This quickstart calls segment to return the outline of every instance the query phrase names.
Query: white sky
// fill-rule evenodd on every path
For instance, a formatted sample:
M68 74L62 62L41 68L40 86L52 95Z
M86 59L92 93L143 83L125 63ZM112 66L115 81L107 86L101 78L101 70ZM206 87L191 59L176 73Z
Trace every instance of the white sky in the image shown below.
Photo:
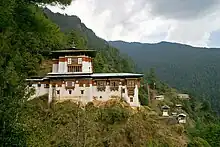
M212 46L212 47L217 46L218 36L220 39L220 4L220 0L148 0L78 0L74 0L72 4L63 10L56 6L47 6L54 12L65 13L69 15L77 15L87 27L92 29L96 34L98 36L107 40L121 40L131 42L153 43L163 41L167 41L188 44L195 46L201 46L205 47ZM214 41L211 38L213 33L218 32L215 36Z

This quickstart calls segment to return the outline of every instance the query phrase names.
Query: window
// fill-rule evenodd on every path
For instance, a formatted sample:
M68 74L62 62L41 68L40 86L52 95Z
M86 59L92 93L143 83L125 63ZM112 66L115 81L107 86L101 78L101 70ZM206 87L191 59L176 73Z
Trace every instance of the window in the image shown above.
M68 72L82 72L82 66L68 66Z
M119 87L119 81L110 81L110 90L113 91L118 91Z
M72 94L72 90L69 90L69 94Z
M123 88L122 91L122 93L125 93L125 88Z
M100 96L100 99L102 99L102 96Z
M133 102L133 97L130 97L130 102Z
M68 64L72 64L72 59L70 58L68 58L67 61Z
M44 88L49 88L49 84L44 84Z
M66 83L66 87L73 87L74 86L74 82L70 81L67 81Z
M81 94L84 94L84 90L81 90Z
M106 87L106 81L97 81L97 90L100 91L105 91Z
M41 84L36 85L39 87L41 87Z
M82 58L78 58L78 64L82 64Z
M130 87L135 87L135 81L133 80L128 80L127 82L127 86Z
M97 81L97 86L102 87L106 86L106 81Z
M57 94L60 94L60 90L57 90Z

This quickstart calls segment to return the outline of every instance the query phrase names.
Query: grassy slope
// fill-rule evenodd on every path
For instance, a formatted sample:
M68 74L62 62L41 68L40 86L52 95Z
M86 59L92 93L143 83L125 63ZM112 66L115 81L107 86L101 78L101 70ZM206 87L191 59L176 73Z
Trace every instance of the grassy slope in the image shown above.
M54 103L51 109L47 109L46 101L42 98L40 99L36 99L27 103L20 116L22 119L21 123L27 131L28 146L85 146L108 146L112 147L117 146L164 146L176 146L174 147L183 146L187 143L183 126L179 125L167 125L165 121L158 119L160 117L151 111L148 107L143 107L138 112L117 102L109 102L104 106L96 107L91 103L86 106L84 110L80 108L75 104L71 102Z

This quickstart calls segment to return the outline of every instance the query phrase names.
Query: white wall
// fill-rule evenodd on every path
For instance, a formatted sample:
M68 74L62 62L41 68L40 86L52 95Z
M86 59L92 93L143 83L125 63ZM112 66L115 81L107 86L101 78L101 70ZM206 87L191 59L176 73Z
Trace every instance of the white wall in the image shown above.
M128 97L128 94L126 86L119 85L119 89L116 91L112 91L110 90L110 86L106 86L106 90L104 91L99 91L97 90L97 86L92 86L92 84L90 84L90 87L81 87L80 88L78 83L75 83L75 88L73 89L67 89L65 88L66 86L64 82L62 85L62 87L58 87L57 84L54 88L50 83L49 86L51 88L44 88L44 84L41 84L41 87L37 87L39 86L36 84L31 85L36 89L35 95L34 95L30 98L33 98L41 96L46 94L50 94L48 96L48 102L50 102L53 100L51 99L60 100L69 100L82 101L83 103L87 103L91 101L95 98L98 100L102 101L106 101L110 99L119 98L122 96L122 100L123 99L132 106L135 107L139 107L140 105L138 97L138 87L136 84L134 91L134 93L133 102L130 102L130 97ZM125 90L125 94L124 92L123 94L121 90L124 88ZM69 90L73 91L71 92L73 93L69 94ZM84 90L83 94L81 94L81 90ZM58 95L57 93L58 89L60 91ZM54 95L53 94L53 89L55 90Z
M53 64L52 71L53 73L57 73L58 71L59 64Z
M33 98L42 96L46 94L48 94L49 90L49 88L44 88L44 84L41 84L41 87L38 87L38 84L32 84L32 86L35 90L35 94L30 97L30 99L34 99Z
M59 60L59 64L58 71L60 73L64 73L64 70L65 62L60 62Z
M62 83L62 87L60 87L56 86L55 91L56 89L55 95L55 99L58 100L68 100L66 99L70 100L81 101L84 103L86 103L90 101L91 97L90 98L91 92L90 87L79 87L79 84L75 84L75 88L74 89L66 89L65 86L67 85L63 84ZM57 94L57 90L60 90L60 94ZM83 94L81 94L81 90L84 90ZM69 90L71 90L72 91L70 95L69 93Z
M162 116L169 116L168 111L163 111L162 114Z
M93 63L89 62L82 61L82 72L87 73L92 73L92 64Z

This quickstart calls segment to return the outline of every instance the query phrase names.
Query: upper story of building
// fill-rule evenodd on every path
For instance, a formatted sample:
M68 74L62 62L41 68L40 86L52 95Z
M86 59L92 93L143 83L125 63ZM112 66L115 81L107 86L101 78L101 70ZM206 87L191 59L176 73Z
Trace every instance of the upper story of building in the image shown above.
M53 63L52 70L52 74L68 74L68 73L72 74L76 73L80 74L87 73L93 73L93 58L95 57L96 53L96 51L92 50L83 50L74 48L71 48L63 50L52 51Z

